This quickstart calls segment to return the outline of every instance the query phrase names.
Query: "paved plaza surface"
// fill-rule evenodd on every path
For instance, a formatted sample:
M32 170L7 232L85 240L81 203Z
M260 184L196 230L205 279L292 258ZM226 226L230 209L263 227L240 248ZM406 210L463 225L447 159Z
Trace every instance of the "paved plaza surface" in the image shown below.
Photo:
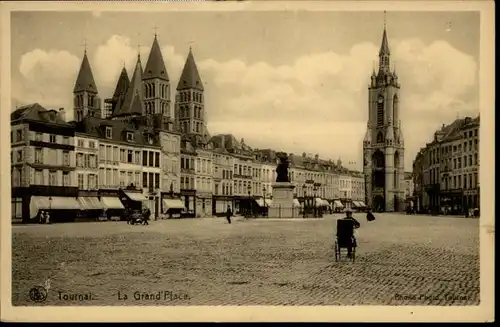
M376 214L377 220L369 223L363 214L354 214L361 223L355 262L345 261L335 262L333 248L335 219L342 215L328 216L321 220L288 220L282 221L259 219L250 220L238 219L229 225L224 218L189 219L154 221L148 226L132 226L122 222L76 223L45 225L13 226L12 246L13 250L12 283L13 305L425 305L479 305L479 220L447 217L413 216L388 214ZM37 285L48 287L47 299L39 304L30 299L30 289Z

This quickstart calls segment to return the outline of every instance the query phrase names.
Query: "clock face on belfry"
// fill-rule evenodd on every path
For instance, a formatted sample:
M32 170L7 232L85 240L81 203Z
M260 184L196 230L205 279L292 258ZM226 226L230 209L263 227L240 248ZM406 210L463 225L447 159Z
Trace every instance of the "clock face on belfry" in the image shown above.
M383 96L379 96L378 101L378 103L383 103L384 100Z

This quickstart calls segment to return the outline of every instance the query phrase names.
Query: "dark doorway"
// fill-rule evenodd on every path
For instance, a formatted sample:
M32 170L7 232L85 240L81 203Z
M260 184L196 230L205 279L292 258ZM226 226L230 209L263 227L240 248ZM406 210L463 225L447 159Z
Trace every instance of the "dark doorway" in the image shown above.
M385 210L385 199L384 197L380 195L376 195L373 200L373 207L374 211L379 212L384 212Z
M399 199L396 194L395 196L394 194L394 212L399 212L400 210L400 206Z

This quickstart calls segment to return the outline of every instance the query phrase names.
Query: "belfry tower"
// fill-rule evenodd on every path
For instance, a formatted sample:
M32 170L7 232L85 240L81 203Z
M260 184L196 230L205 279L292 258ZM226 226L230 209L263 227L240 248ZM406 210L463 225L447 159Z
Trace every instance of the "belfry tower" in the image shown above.
M369 207L376 211L384 211L391 212L404 210L403 200L404 192L404 144L399 111L399 96L400 86L395 70L391 71L390 56L386 27L384 22L382 41L379 53L379 63L378 72L373 71L369 88L368 118L366 134L363 143L363 149L366 202Z

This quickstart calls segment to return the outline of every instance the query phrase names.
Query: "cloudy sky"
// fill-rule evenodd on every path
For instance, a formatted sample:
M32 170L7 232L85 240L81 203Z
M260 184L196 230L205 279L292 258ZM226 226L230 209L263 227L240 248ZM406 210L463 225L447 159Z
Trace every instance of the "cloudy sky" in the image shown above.
M383 12L251 12L171 12L167 13L93 12L14 12L11 17L12 47L12 106L36 102L48 107L66 107L72 117L72 91L81 61L86 38L88 55L101 98L111 96L123 63L131 76L139 48L145 65L156 27L166 66L172 82L176 85L191 44L205 87L206 109L210 134L231 133L253 147L265 148L269 147L298 154L304 152L335 160L340 157L344 163L353 162L351 168L362 169L362 141L365 133L368 108L367 102L369 77L377 61L383 27ZM387 12L387 27L392 61L395 65L401 85L400 107L405 143L405 169L411 171L411 162L421 146L430 140L435 129L459 116L478 115L479 12Z

